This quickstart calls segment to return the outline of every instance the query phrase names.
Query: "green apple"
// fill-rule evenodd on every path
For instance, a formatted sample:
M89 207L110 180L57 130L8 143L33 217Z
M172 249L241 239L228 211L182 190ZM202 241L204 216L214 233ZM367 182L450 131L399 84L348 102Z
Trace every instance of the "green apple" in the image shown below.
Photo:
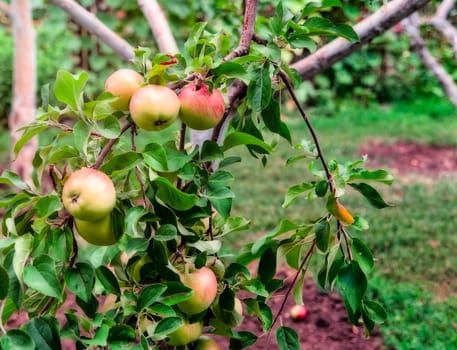
M111 215L108 215L103 218L99 220L95 221L86 221L75 218L74 222L76 230L81 237L85 239L89 243L101 246L107 246L116 243L116 237L113 230L112 225Z
M114 185L111 179L105 174L98 170L90 168L81 168L70 175L63 186L62 195L63 204L66 209L74 218L87 221L98 221L105 217L114 209L116 202L116 193Z
M220 91L216 89L210 91L208 85L201 83L194 83L186 86L180 91L179 96L181 107L179 115L181 120L189 127L196 130L205 130L213 128L221 121L225 111L225 105L224 98Z
M201 335L203 331L203 325L201 322L189 323L188 321L184 321L184 324L174 331L168 335L169 339L168 344L175 346L179 346L186 345L197 340Z
M216 341L214 339L207 336L203 336L201 337L200 337L197 343L195 350L220 350L220 348Z
M185 313L189 315L197 314L209 308L216 298L218 290L217 278L212 270L207 267L203 267L190 273L184 273L180 275L181 282L187 287L192 289L194 293L191 298L177 304L178 308Z
M180 102L178 97L172 90L165 86L155 85L146 85L136 90L131 99L129 106L132 119L138 127L147 130L161 130L170 126L178 117L180 106Z
M130 100L135 91L140 88L144 81L142 76L137 72L131 69L127 69L123 68L116 71L111 74L107 79L104 86L104 91L108 92L117 97L119 97L110 104L114 107L119 110L124 111L128 110Z
M220 307L217 301L213 303L212 307L212 311L215 317L209 321L211 325L220 330L224 330L238 326L241 324L244 318L243 315L243 309L241 300L235 296L234 301L234 306L233 310L225 310Z

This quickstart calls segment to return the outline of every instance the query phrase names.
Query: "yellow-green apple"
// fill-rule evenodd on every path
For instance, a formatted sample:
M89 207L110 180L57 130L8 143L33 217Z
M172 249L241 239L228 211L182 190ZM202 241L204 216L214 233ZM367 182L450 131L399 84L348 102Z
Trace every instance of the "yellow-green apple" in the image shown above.
M141 87L135 91L130 101L129 107L132 119L138 127L147 130L161 130L166 128L172 124L178 117L180 106L180 102L178 97L172 90L165 86L151 84Z
M214 339L207 336L203 336L201 337L200 337L197 343L195 350L220 350L220 348L216 341Z
M229 328L235 327L240 325L244 319L243 314L243 309L241 301L239 298L235 297L234 300L234 306L233 310L225 310L220 307L218 301L214 302L211 308L213 313L215 317L210 320L210 324L216 328L221 330L225 330Z
M197 340L201 335L203 331L203 325L201 322L189 323L186 319L183 325L168 335L169 339L168 344L175 346L179 346L186 345Z
M117 97L119 97L110 104L117 109L123 111L128 110L129 106L129 102L134 92L142 85L144 81L142 76L137 72L131 69L122 68L116 71L111 74L107 79L104 86L104 91L108 92Z
M181 120L190 128L198 130L205 130L213 128L218 124L224 115L225 107L224 98L221 92L214 88L211 92L207 85L203 83L193 83L186 86L180 91L179 96L181 107L179 115Z
M98 221L106 217L114 209L116 202L116 193L114 185L111 179L104 173L96 169L88 168L82 168L72 173L66 181L63 187L62 194L63 205L74 218L86 221Z
M112 223L111 215L109 214L102 219L95 221L88 221L82 220L75 218L74 222L76 230L82 238L84 238L88 242L95 245L103 246L107 246L116 243L116 237L113 230Z
M181 282L187 287L192 289L194 293L191 298L177 304L178 308L185 313L189 315L197 314L209 308L216 298L218 289L217 279L213 271L207 267L203 267L192 272L182 273L180 276Z

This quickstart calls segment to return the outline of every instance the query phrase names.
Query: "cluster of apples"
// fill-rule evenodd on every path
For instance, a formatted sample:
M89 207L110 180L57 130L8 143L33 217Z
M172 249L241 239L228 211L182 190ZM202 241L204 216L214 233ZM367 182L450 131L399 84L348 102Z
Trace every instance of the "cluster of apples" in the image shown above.
M220 307L218 303L218 288L216 274L208 267L203 267L194 271L181 273L180 278L182 283L187 287L193 290L194 294L191 298L177 304L177 306L185 315L190 316L199 314L210 308L215 318L210 320L210 324L220 329L235 327L241 323L243 319L243 311L241 301L236 297L234 301L234 309L229 312L231 315L229 324L224 323L221 317L221 313L224 312ZM183 325L169 335L169 344L176 346L186 345L193 342L197 342L196 349L203 350L216 350L220 349L215 340L207 336L202 336L203 330L203 325L202 321L197 321L192 323L185 321Z
M198 130L207 130L215 127L223 117L225 109L224 97L218 89L211 89L203 82L191 83L182 88L178 94L166 86L151 84L145 84L142 76L134 70L124 68L116 71L109 76L105 83L105 91L118 98L111 104L117 109L123 111L129 111L134 123L140 128L147 130L161 130L167 128L179 117L188 127Z
M111 179L104 173L96 169L84 167L72 173L66 181L63 187L62 194L62 201L65 208L74 217L74 224L77 231L87 242L97 245L110 245L116 243L116 236L113 231L111 214L116 204L116 193L114 185Z

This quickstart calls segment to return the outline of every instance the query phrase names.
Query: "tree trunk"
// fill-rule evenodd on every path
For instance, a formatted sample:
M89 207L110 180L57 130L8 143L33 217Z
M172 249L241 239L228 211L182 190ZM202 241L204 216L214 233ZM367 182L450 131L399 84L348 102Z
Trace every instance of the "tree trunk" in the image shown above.
M12 105L12 109L9 118L9 126L12 144L13 146L23 133L17 129L30 123L35 119L36 93L36 57L35 34L32 18L32 10L30 0L13 0L11 4L11 12L13 28L14 46L13 96ZM11 169L17 173L27 182L31 184L31 177L33 169L32 162L36 152L38 143L36 138L28 142L17 156L12 155Z

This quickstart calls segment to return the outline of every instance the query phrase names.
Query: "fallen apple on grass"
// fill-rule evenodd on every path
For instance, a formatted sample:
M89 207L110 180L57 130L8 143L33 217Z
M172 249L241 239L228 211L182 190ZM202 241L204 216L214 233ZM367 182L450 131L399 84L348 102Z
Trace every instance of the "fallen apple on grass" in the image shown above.
M179 94L179 98L181 105L179 116L182 121L189 127L196 130L205 130L213 128L221 121L225 111L225 104L223 95L219 90L215 89L210 90L206 84L202 83L193 83L184 87Z
M164 129L168 127L177 119L180 108L180 102L178 97L172 90L165 86L151 84L138 88L130 99L129 109L131 116L135 124L140 128L146 130L151 130L156 131Z

